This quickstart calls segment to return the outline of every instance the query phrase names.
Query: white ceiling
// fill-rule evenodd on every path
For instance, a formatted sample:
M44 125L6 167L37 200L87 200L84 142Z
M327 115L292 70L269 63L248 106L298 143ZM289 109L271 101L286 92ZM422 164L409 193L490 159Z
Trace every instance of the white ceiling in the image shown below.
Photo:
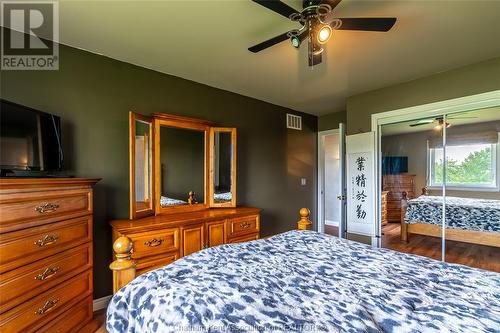
M148 68L312 114L322 114L343 110L347 96L421 77L499 56L500 1L462 1L450 0L428 1L370 1L344 0L337 8L338 17L398 17L398 22L389 33L337 31L329 42L322 64L311 70L307 65L305 46L299 51L292 48L287 41L257 54L247 51L248 47L298 26L283 17L249 0L199 1L90 1L61 0L60 5L60 39L62 43ZM285 1L295 8L300 8L301 1Z

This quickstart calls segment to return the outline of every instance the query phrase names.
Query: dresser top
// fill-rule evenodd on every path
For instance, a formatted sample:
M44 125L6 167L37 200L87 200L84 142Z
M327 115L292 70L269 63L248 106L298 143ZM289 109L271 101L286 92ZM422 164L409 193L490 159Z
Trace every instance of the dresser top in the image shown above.
M228 208L214 208L198 211L157 215L133 220L124 219L118 220L114 220L110 222L111 226L118 232L133 231L139 231L145 228L149 230L159 228L179 226L179 223L186 224L229 218L234 218L252 215L258 215L263 210L259 208L247 207Z
M10 189L14 188L16 189L25 188L48 187L60 186L69 185L93 185L102 179L100 178L59 178L55 177L39 178L29 178L31 177L17 178L6 177L4 178L0 178L0 189Z

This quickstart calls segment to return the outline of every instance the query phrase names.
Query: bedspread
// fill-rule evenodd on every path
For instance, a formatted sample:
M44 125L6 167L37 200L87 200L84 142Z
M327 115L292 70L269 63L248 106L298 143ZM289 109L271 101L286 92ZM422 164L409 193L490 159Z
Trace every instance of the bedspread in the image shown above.
M366 245L310 231L291 231L270 238L239 244L228 244L203 250L183 258L165 267L143 274L120 290L111 300L107 314L107 330L113 332L303 332L500 332L500 274L383 249L376 249Z
M468 198L450 197L446 197L446 227L468 230L495 232L500 232L500 200L492 200ZM440 196L419 196L421 197L409 200L405 218L405 223L424 223L442 225L442 206L443 198Z

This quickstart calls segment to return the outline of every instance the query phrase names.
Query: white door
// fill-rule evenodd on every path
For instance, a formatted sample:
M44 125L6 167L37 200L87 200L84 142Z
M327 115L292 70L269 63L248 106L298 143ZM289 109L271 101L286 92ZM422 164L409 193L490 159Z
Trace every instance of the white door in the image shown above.
M344 124L340 124L339 129L320 132L318 135L318 145L319 149L318 160L318 231L327 233L335 236L344 237L345 233L345 190L345 135Z
M376 180L375 141L375 132L370 132L359 134L346 136L347 176L347 233L362 235L372 237L372 245L377 245L376 228Z

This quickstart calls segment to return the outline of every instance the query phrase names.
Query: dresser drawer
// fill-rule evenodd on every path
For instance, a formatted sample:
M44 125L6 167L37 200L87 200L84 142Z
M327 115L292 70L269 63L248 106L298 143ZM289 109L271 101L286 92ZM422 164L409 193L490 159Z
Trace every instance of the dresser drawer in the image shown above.
M387 214L387 220L391 221L395 221L399 222L401 219L401 212L399 211L388 211Z
M229 243L240 243L255 240L259 239L259 234L257 233L255 234L251 234L238 237L237 237L230 239Z
M229 237L235 237L241 235L258 232L259 230L259 220L258 216L248 216L227 220Z
M88 296L83 300L79 302L73 307L62 314L41 329L40 328L40 332L60 333L71 332L78 332L80 328L81 328L93 318L93 308L92 297Z
M390 201L401 201L403 197L402 193L403 191L402 191L398 192L394 191L391 191L388 196L387 200ZM407 194L407 198L414 198L415 196L414 192L412 191L405 191Z
M165 266L177 260L179 257L178 253L168 253L170 254L165 254L157 256L143 258L137 261L136 266L136 274L137 276L152 270L158 268Z
M18 306L0 315L0 332L30 332L45 324L57 318L64 311L73 305L77 299L81 299L86 296L90 295L92 288L92 279L91 269L65 282Z
M91 189L87 189L60 190L54 191L32 192L24 192L17 194L4 195L0 201L0 231L5 232L12 231L21 228L25 228L84 215L92 213L92 201L91 197L92 193Z
M401 206L401 202L399 201L388 201L387 204L387 209L390 210L400 210Z
M0 314L14 307L60 283L72 276L77 274L92 267L92 252L91 243L85 244L24 266L18 269L0 275Z
M84 243L91 241L92 237L91 222L93 217L89 216L69 220L26 229L21 231L16 231L0 235L0 274L14 268L33 262Z
M137 233L127 235L133 242L133 251L132 258L136 259L161 253L177 251L179 250L179 228L174 228L172 229L166 229L161 231Z

